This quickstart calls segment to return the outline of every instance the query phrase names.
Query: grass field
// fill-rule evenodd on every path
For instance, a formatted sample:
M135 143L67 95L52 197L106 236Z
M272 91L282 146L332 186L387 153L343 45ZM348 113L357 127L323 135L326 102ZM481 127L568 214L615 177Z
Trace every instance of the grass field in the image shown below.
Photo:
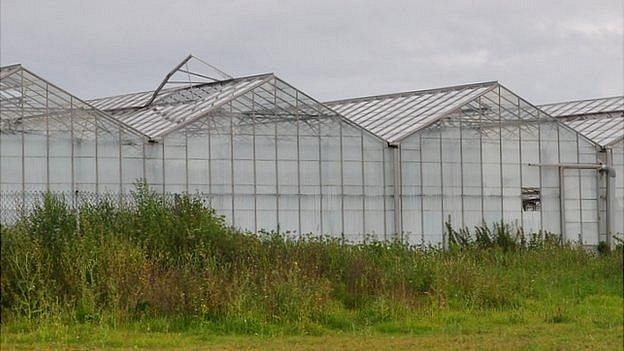
M23 325L2 326L2 350L53 349L177 349L236 350L241 349L258 350L339 350L343 349L360 350L404 350L425 349L448 350L621 350L623 342L622 300L617 297L593 296L577 302L568 302L562 311L545 306L534 305L509 311L454 311L446 310L428 311L407 321L385 322L355 330L335 330L319 327L310 330L306 333L284 334L283 328L276 327L273 331L262 335L223 334L212 325L199 323L181 326L179 322L160 319L133 323L120 328L95 324L80 324L68 326L63 323L39 325L35 328Z
M258 235L234 231L199 201L185 196L168 202L139 187L133 206L118 208L107 202L73 211L60 199L49 195L44 204L14 226L1 228L2 250L0 266L1 348L6 349L267 349L285 350L350 349L408 350L419 349L453 350L514 349L541 350L621 350L624 342L624 306L622 246L613 251L590 252L573 244L564 244L546 233L526 234L507 225L476 228L474 233L448 228L449 250L376 242L354 245L323 237L292 240L271 232Z

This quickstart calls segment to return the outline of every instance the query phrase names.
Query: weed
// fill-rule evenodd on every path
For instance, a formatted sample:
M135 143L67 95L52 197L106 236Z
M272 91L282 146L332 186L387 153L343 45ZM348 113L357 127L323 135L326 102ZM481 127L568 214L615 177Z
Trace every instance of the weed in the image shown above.
M379 325L386 332L403 329L400 322L432 310L463 309L474 311L517 311L534 300L556 301L564 297L571 301L582 301L592 294L621 295L622 279L622 249L607 255L597 255L567 243L548 233L525 234L522 229L506 224L455 229L447 223L449 250L408 246L399 242L381 242L370 240L361 244L351 244L335 238L304 236L298 240L277 232L245 233L231 228L198 198L190 195L163 198L139 183L127 205L117 206L104 196L98 204L73 208L63 198L50 194L27 216L14 225L0 227L1 248L0 303L2 321L31 328L47 323L112 326L144 322L149 330L168 332L199 324L227 333L270 334L280 330L315 335L325 330L353 331L366 326ZM561 323L570 319L565 310L556 310L544 317L550 323ZM444 321L451 329L462 329L464 321L455 316ZM412 323L415 331L428 328ZM525 317L512 315L519 324Z

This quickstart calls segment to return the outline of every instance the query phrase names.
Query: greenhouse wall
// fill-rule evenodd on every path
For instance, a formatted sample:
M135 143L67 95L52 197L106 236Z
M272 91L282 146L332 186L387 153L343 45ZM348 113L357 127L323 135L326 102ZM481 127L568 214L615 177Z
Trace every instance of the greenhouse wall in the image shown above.
M145 180L154 191L165 194L191 193L202 198L231 224L246 231L279 231L295 237L310 233L341 237L351 242L400 238L412 244L445 244L445 226L448 221L454 228L506 222L528 232L543 231L562 233L565 239L593 245L606 238L607 231L623 232L624 190L624 142L614 145L608 152L618 176L609 184L612 199L608 204L606 175L594 169L563 168L559 165L592 164L608 159L606 154L599 153L595 144L498 85L456 109L451 114L391 145L274 76L194 119L186 121L180 127L153 140L34 75L24 70L2 77L0 148L0 221L10 223L32 208L46 190L64 194L71 207L107 198L124 203L138 181Z
M278 80L273 80L224 105L222 109L164 137L162 143L146 145L147 182L156 190L171 193L188 192L206 197L211 205L234 226L256 232L261 230L286 232L294 236L310 233L340 236L351 241L361 241L366 234L376 239L388 239L394 232L392 217L392 183L384 187L386 175L391 173L391 161L383 141L346 122L330 110ZM282 108L275 109L276 102Z
M114 194L119 197L124 183L131 182L127 170L131 164L142 163L142 152L143 138L122 125L105 116L89 105L57 87L26 71L22 70L2 79L2 96L0 100L2 116L2 128L0 132L0 219L3 223L12 222L22 213L29 211L34 203L40 201L42 193L48 191L63 194L71 205L78 205L80 201L93 201L104 194Z
M274 76L265 83L235 98L192 123L165 135L160 142L148 145L146 178L155 190L167 193L187 192L201 195L234 226L255 232L277 230L296 236L312 233L336 236L351 241L360 241L366 239L390 239L395 233L393 222L392 179L386 175L392 172L392 160L388 156L385 142L351 123L324 106Z
M93 108L41 81L23 87L24 97L37 89L41 90L39 113L17 129L4 126L0 135L1 150L1 214L3 223L10 222L29 210L45 191L62 193L72 207L106 198L125 200L138 181L145 180L152 189L163 194L190 193L202 198L234 226L249 231L279 231L298 236L310 233L330 235L353 241L394 238L392 155L385 142L342 118L334 112L278 79L274 78L195 121L154 141L126 132L122 126L103 120ZM45 111L46 97L57 99L58 114Z
M592 169L565 169L560 177L558 163L597 163L597 151L595 145L564 125L555 121L502 87L498 87L433 125L407 138L400 144L402 204L402 230L404 238L411 243L442 243L445 223L449 221L453 227L472 227L501 221L523 228L527 233L541 230L561 234L563 225L564 239L593 244L604 239L604 228L599 227L599 209L604 207L599 185L604 183L604 176ZM540 192L537 199L529 198L535 191ZM564 190L560 197L561 182Z

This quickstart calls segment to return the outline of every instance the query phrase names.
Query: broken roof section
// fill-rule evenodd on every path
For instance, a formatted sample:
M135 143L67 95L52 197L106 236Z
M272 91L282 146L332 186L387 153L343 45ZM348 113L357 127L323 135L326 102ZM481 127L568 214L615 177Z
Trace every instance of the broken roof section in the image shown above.
M580 133L602 146L609 146L624 140L624 96L606 98L590 99L547 104L539 106L543 111L557 118Z
M146 135L108 115L102 111L42 78L18 64L0 68L0 131L8 133L26 130L39 130L42 124L47 124L49 128L69 129L72 124L85 133L91 133L97 128L102 131L108 128L111 133L118 133L112 129L122 129L145 139Z
M152 91L133 93L96 99L89 101L95 106L154 139L158 138L210 112L231 100L261 85L272 78L273 74L267 74L238 78L234 78L212 65L190 54L172 69L164 78L156 89Z
M298 96L304 96L318 106L309 113L317 118L331 116L339 118L348 124L361 128L351 121L326 108L321 108L322 104L291 86L271 73L234 78L201 60L190 55L168 73L156 90L101 98L90 101L93 105L147 135L154 140L162 137L210 114L223 112L223 106L248 93L255 91L265 100L266 106L261 106L265 114L285 118L304 118L301 114L305 108L292 103L287 99L277 99L279 95L288 95L290 90L296 90ZM212 73L193 71L188 65L196 61L217 72ZM267 96L273 94L273 99Z
M166 88L187 87L213 82L232 79L233 77L224 72L212 65L190 54L171 70L165 77L156 90L154 90L149 100L145 103L144 107L150 105L158 96L161 91Z
M340 114L348 118L357 124L384 139L389 143L397 143L411 134L432 124L478 97L497 87L497 81L480 83L441 88L367 97L349 99L326 102L325 104Z
M218 108L229 101L259 86L273 78L272 73L254 76L244 77L208 83L195 84L189 87L163 89L157 94L153 101L149 102L156 91L136 93L97 99L91 101L95 106L106 111L111 115L129 125L140 130L151 138L156 139Z

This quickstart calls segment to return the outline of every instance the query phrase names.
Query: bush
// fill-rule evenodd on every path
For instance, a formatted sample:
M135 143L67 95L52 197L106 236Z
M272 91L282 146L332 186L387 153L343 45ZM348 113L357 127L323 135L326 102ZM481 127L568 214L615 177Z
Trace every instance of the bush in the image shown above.
M1 247L0 305L3 319L38 321L53 319L79 323L116 323L146 318L181 318L216 323L222 328L252 332L268 330L270 325L286 325L293 329L322 325L332 329L352 329L356 325L383 323L408 316L423 308L446 308L452 306L475 309L514 309L536 296L551 296L552 285L574 286L574 294L584 294L597 287L596 279L621 280L622 252L601 257L561 242L546 233L525 236L523 232L501 223L492 228L478 227L473 235L466 229L454 230L448 225L449 250L408 246L399 242L372 242L356 245L325 237L306 237L296 241L274 232L244 233L231 228L198 198L186 195L165 199L139 184L129 204L117 206L109 199L73 210L62 197L47 194L41 204L15 225L0 227Z

